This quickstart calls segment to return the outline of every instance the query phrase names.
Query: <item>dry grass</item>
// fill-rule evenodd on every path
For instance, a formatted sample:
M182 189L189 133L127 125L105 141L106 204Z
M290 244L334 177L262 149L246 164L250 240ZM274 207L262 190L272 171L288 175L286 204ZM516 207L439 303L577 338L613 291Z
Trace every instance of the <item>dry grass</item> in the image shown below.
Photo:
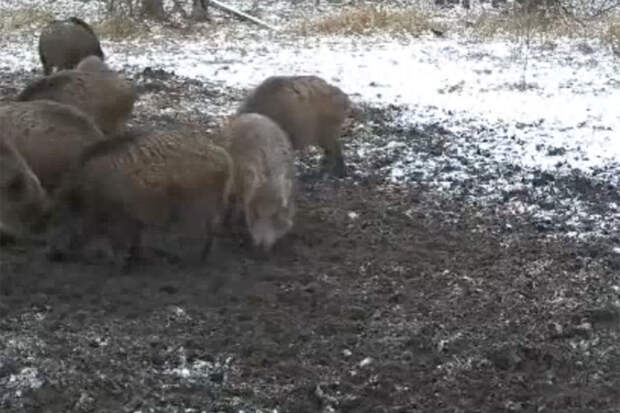
M611 41L619 30L620 24L617 19L610 16L601 17L594 21L583 22L577 20L562 13L528 13L516 7L507 9L504 13L486 13L479 16L476 20L472 22L473 34L481 40L490 39L505 36L511 36L519 40L527 37L532 41L538 41L542 43L562 37L602 39L606 41Z
M483 39L489 39L506 35L520 38L528 36L534 39L538 39L542 41L563 36L572 36L578 34L582 28L576 21L572 21L561 17L562 16L547 15L540 13L527 13L517 9L510 9L502 14L483 14L477 18L473 24L474 34Z
M620 56L620 18L617 18L616 21L610 22L607 32L605 33L604 40L607 44L609 44L613 51L616 55Z
M41 8L29 7L24 7L24 8L13 10L0 9L0 32L6 33L20 31L32 32L39 29L50 21L54 19L54 15L51 13Z
M93 28L100 38L105 38L116 41L135 38L139 37L149 32L150 30L147 24L127 16L122 16L118 14L110 14L102 20L94 24Z
M336 14L311 21L304 21L295 31L302 35L317 34L373 34L379 32L386 32L396 34L406 34L419 35L437 26L431 20L429 15L415 8L395 10L384 6L371 5L346 7Z

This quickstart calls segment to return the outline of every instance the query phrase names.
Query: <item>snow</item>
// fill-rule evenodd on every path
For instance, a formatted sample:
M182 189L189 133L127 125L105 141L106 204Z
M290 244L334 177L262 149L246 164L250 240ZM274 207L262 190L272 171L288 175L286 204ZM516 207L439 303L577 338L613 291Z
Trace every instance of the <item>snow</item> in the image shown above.
M162 37L145 42L117 43L103 41L111 65L138 71L147 67L160 68L186 77L220 82L228 86L250 88L272 74L317 74L339 86L356 100L380 104L407 105L412 108L404 122L417 123L438 123L455 134L473 133L483 127L491 128L517 141L525 141L527 145L516 147L489 145L493 156L519 158L524 166L548 169L557 161L537 150L535 146L561 147L584 155L566 157L572 167L588 168L620 159L620 78L620 62L601 45L595 56L581 53L567 40L552 50L531 50L526 69L523 56L515 55L515 45L506 42L474 43L459 39L413 39L395 42L347 38L305 39L295 42L284 42L269 48L262 39L219 47L206 44L205 39L174 41ZM36 48L9 46L0 55L0 67L29 70L39 66Z
M620 159L620 140L617 135L620 125L620 80L615 77L620 67L611 54L602 50L596 61L590 56L581 56L568 44L561 45L553 52L540 52L530 56L525 76L534 86L526 91L518 88L523 76L522 60L511 53L513 46L507 43L471 44L457 40L412 40L406 44L363 42L342 39L333 42L320 41L286 45L267 50L263 42L245 43L243 48L205 50L204 41L184 43L182 48L172 48L166 44L153 44L145 55L112 55L111 64L141 68L157 62L157 66L187 77L220 81L227 85L248 88L275 74L316 74L328 79L359 100L380 104L410 105L411 109L407 121L415 123L438 122L454 133L470 133L481 126L501 128L505 134L529 143L511 156L519 156L525 166L549 168L553 161L535 149L536 145L563 147L570 151L582 150L586 156L567 159L573 166L583 168L591 167L602 162ZM498 157L513 152L504 147L490 147ZM474 53L481 54L481 58L471 58Z
M342 36L298 37L288 32L275 34L239 23L237 29L225 28L211 35L179 38L154 30L148 39L114 42L102 38L102 45L111 65L132 74L148 67L174 72L178 75L248 90L270 75L316 74L339 86L356 101L381 106L394 104L408 108L394 122L403 127L438 125L446 132L446 155L425 159L405 140L395 140L382 147L359 143L349 145L361 159L366 152L387 151L396 157L387 174L396 183L403 183L415 176L428 177L430 170L442 170L441 176L433 178L437 190L449 192L453 181L470 179L470 169L454 164L455 156L492 169L498 165L515 165L528 171L547 170L566 173L576 170L589 174L602 169L620 171L620 60L604 45L591 40L585 48L583 40L559 39L529 48L509 40L475 42L455 35L444 39L374 36L370 37ZM39 69L35 34L26 34L0 40L0 71ZM477 184L486 195L517 188L522 183L498 175L494 180ZM601 178L620 186L620 172L603 174ZM286 3L278 3L278 13L269 15L272 22L286 12ZM3 0L0 4L15 7L14 1ZM512 207L516 210L529 208L515 203ZM92 16L96 9L85 10Z

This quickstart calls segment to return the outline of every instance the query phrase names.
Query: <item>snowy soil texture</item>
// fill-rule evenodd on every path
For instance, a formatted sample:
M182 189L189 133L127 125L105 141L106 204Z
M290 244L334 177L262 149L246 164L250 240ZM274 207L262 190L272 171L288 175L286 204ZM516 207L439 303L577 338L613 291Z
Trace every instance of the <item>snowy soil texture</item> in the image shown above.
M450 196L463 196L481 204L500 201L506 210L534 215L544 223L550 215L561 214L565 227L553 229L565 234L618 234L620 226L620 61L604 46L594 42L559 40L526 48L521 44L505 41L474 42L458 38L390 38L380 35L369 37L298 37L288 29L276 34L240 22L203 37L176 37L154 30L148 39L114 42L101 39L111 65L130 74L140 73L148 67L186 78L244 92L270 75L316 74L339 86L363 107L383 108L382 119L391 127L374 127L372 117L361 123L344 145L357 175L363 175L368 165L368 155L380 153L383 160L379 169L392 184L425 184ZM0 71L39 69L35 34L18 36L0 45ZM286 28L286 18L304 12L316 14L308 1L297 7L287 2L271 2L254 12L274 24ZM206 111L217 116L230 113L238 102L234 99L215 107L207 101L186 102L172 110ZM94 17L100 9L91 8L87 14ZM7 7L15 7L15 2L6 2Z

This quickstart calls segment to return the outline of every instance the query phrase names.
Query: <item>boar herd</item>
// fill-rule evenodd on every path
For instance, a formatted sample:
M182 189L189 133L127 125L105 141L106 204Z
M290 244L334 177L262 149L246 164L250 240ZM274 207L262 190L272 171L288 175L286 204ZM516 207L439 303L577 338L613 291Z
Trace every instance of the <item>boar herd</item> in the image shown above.
M266 79L247 96L234 115L230 116L216 132L184 133L182 128L172 128L167 132L127 126L137 98L136 85L105 63L99 40L90 26L79 18L52 21L41 32L38 49L45 76L28 85L15 98L0 104L0 231L15 238L42 237L53 257L84 253L88 245L106 245L99 252L121 264L127 263L141 251L144 235L150 231L176 241L184 258L202 262L209 254L214 240L226 227L235 223L242 223L255 249L266 252L292 228L295 215L295 152L309 146L318 146L325 151L324 166L329 173L342 178L346 173L340 141L341 127L351 108L349 97L338 88L315 76L273 76Z

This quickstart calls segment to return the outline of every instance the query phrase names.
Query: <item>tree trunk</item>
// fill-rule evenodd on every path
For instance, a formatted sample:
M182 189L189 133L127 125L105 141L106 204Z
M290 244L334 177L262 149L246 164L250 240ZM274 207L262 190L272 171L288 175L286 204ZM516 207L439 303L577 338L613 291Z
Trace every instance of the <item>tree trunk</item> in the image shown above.
M181 0L173 0L173 7L169 14L174 15L175 13L179 13L183 19L188 19L188 16L182 4L181 5Z
M210 20L208 10L208 0L192 0L192 4L191 19L195 21L206 21Z
M141 14L146 17L151 19L160 21L165 20L165 12L163 8L163 0L142 0L141 2L142 6L141 10Z

